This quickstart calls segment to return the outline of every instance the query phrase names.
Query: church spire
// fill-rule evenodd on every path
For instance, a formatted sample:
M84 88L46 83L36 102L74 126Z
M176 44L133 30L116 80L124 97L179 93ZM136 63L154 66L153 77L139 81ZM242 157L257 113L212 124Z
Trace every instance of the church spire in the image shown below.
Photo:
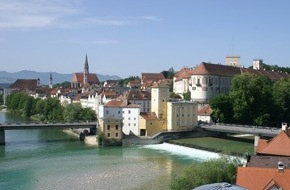
M89 70L88 59L86 54L86 56L84 68L84 78L83 83L86 84L88 83Z
M49 88L52 89L53 87L53 83L52 74L50 72L49 84Z

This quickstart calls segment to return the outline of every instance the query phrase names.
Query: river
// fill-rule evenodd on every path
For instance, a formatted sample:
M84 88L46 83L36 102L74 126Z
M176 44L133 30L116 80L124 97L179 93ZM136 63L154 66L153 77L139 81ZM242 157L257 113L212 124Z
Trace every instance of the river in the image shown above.
M210 158L218 157L217 154L164 143L160 145L154 145L127 147L101 148L91 146L79 141L75 136L71 136L60 130L16 130L14 131L6 131L6 146L0 146L0 189L22 190L55 189L108 189L112 190L116 189L120 190L125 189L144 190L148 189L152 190L169 189L169 183L172 178L181 174L190 164ZM0 112L0 123L7 122L16 122L22 120L6 112Z

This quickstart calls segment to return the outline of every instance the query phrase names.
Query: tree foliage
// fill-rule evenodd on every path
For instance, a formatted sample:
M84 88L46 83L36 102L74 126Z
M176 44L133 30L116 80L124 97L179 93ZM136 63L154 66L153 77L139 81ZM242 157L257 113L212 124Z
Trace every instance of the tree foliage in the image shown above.
M283 79L279 81L275 82L264 76L253 75L245 73L245 74L235 76L232 80L232 84L230 92L228 96L224 95L217 96L217 97L211 100L210 104L213 110L213 115L214 119L219 118L223 122L235 122L243 124L266 125L274 125L274 123L289 122L289 118L290 114L289 110L290 102L290 79Z
M24 93L15 93L7 96L7 109L15 113L20 114L26 118L30 118L33 114L38 116L36 117L42 121L64 121L62 120L69 121L92 121L96 120L96 113L90 108L82 108L80 104L70 104L64 107L62 106L57 98L53 98L39 99L40 98L35 99L32 97Z
M233 121L232 112L233 114L232 106L233 108L232 103L229 96L227 96L223 94L220 95L210 101L211 108L214 110L213 113L213 120L217 122L228 123L234 122Z
M183 93L183 99L187 101L190 101L191 99L191 92L189 91L185 92L187 93Z
M55 88L56 88L60 87L65 89L66 88L70 88L71 86L71 82L65 81L64 82L55 84L55 85L52 86Z
M127 78L119 80L119 85L121 86L125 86L131 81L141 81L140 77L138 76L130 76Z
M164 70L161 72L164 76L166 79L173 79L174 75L175 75L175 71L174 71L173 67L169 68L168 70Z
M239 162L236 160L232 160L224 158L220 158L218 159L214 159L210 160L200 163L195 163L188 168L183 175L177 178L173 179L173 180L170 185L170 188L176 190L186 190L186 189L190 190L196 187L207 184L221 182L235 183L237 174L237 169Z

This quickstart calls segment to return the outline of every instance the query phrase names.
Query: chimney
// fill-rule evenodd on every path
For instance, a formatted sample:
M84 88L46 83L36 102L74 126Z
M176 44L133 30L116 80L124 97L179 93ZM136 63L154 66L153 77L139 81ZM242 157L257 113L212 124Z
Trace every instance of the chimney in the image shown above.
M287 127L287 123L282 123L282 131L286 131Z
M285 164L283 162L279 161L277 165L278 171L279 172L284 172L285 166Z

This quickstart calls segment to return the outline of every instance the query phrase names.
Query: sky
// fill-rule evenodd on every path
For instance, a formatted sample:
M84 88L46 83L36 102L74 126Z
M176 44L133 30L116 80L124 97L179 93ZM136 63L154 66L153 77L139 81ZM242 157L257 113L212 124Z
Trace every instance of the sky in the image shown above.
M15 72L23 70L31 70L41 72L56 72L65 74L83 71L86 54L88 58L90 73L95 73L122 76L120 77L139 76L146 72L159 72L172 68L177 71L184 67L195 67L202 62L220 63L225 65L225 56L236 55L241 56L241 64L246 67L251 66L253 59L262 59L266 64L290 67L290 1L286 0L275 1L271 0L101 0L0 0L0 71Z

